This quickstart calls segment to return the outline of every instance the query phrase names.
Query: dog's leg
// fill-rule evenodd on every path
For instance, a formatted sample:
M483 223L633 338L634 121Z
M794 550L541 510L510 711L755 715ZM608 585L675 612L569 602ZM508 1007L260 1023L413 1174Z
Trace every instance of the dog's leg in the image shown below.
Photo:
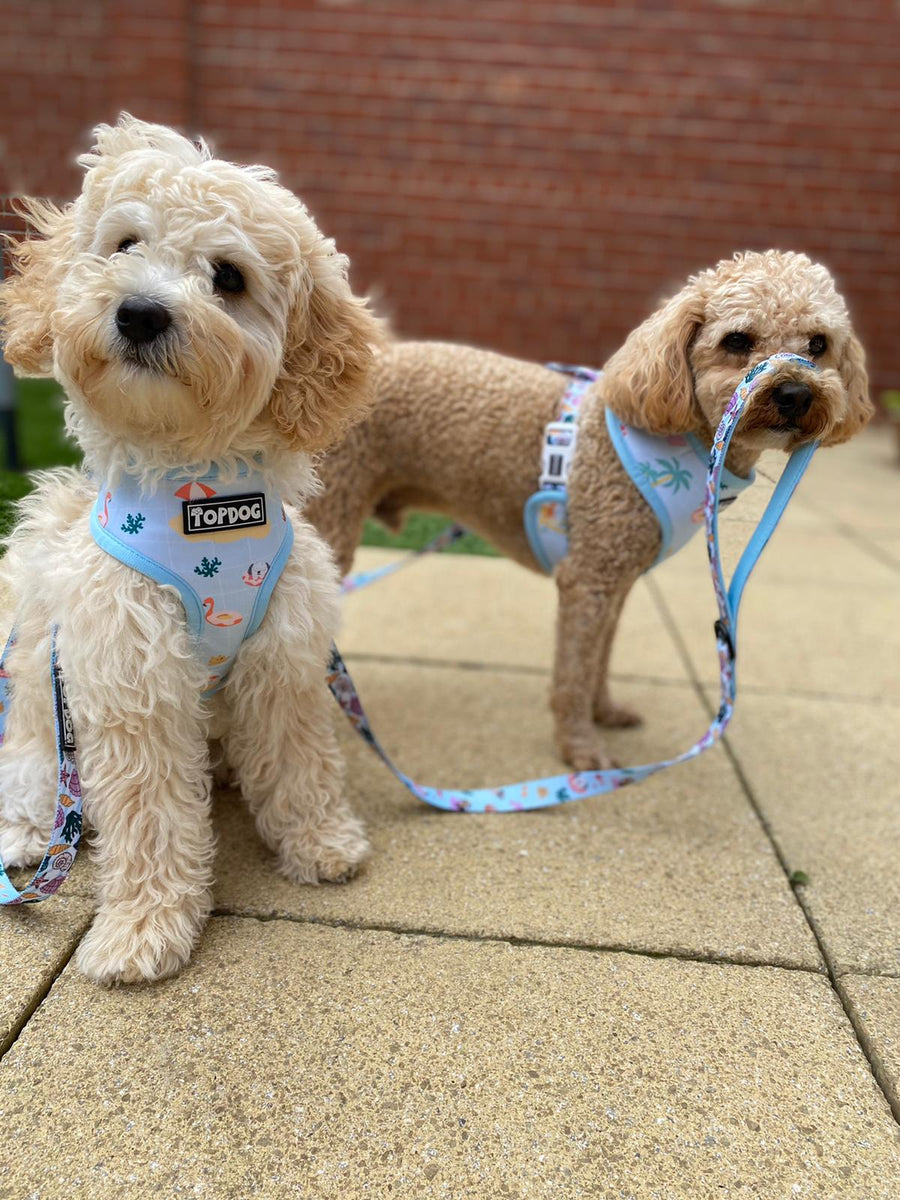
M556 647L551 703L555 719L557 745L563 759L577 770L599 770L615 765L608 755L594 721L594 697L599 686L606 692L606 672L613 634L624 600L621 572L586 571L574 564L570 555L556 571L559 603L557 620Z
M209 911L214 843L209 811L209 767L201 695L206 673L191 655L186 633L175 624L177 601L163 600L170 612L152 611L151 585L142 580L127 614L147 612L146 630L116 629L112 602L92 626L102 632L102 643L82 635L61 640L60 655L78 744L78 764L84 789L85 813L95 835L93 850L99 873L99 912L77 952L77 964L88 977L103 984L149 981L172 975L185 965ZM88 623L73 621L72 629L85 630Z
M640 725L643 719L640 714L615 702L610 695L608 678L609 664L614 637L625 601L630 590L630 584L615 593L609 603L606 617L601 626L598 639L599 653L593 690L593 717L595 722L606 728L625 728Z
M18 642L11 656L12 694L5 739L0 754L0 856L6 867L21 867L38 863L46 851L53 821L57 788L57 758L53 716L55 700L50 679L50 638L47 634L35 639L27 623L20 625Z
M280 870L296 883L341 882L352 876L369 848L362 826L352 813L344 796L341 759L334 730L336 708L324 682L327 643L324 628L316 627L305 640L300 632L311 627L309 590L295 586L297 564L289 563L273 594L263 626L242 648L227 689L232 711L226 751L264 842L277 854Z

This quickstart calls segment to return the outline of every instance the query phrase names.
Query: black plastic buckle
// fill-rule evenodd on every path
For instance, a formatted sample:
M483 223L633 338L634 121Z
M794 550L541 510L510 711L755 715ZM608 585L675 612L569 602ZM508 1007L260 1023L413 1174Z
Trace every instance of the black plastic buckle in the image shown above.
M734 661L736 657L735 648L729 628L723 618L718 618L714 624L714 629L718 640L726 645L728 650L730 659Z

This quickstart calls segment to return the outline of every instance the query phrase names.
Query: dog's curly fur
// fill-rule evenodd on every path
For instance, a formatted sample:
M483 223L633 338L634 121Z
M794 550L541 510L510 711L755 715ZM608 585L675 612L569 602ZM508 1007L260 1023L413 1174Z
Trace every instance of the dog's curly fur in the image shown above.
M788 421L771 398L778 385L799 377L798 368L786 363L755 393L729 449L728 467L745 477L764 448L791 449L814 438L829 446L846 440L863 427L871 415L863 351L828 271L800 253L741 253L696 276L629 336L584 398L569 489L569 554L554 572L559 594L556 655L551 700L560 754L576 769L595 769L611 765L596 725L628 726L640 719L614 702L608 690L607 671L614 630L630 587L659 554L659 523L623 469L607 434L604 411L608 405L625 422L657 434L695 433L708 445L737 383L754 363L780 350L812 355L817 334L828 339L815 377L801 376L814 390L809 411ZM373 513L394 528L410 506L447 514L484 536L506 555L537 570L523 527L523 505L536 486L544 425L557 414L567 379L543 367L462 346L402 342L387 349L376 364L376 406L319 467L325 487L307 514L332 545L344 572L349 569L365 516ZM722 345L728 333L742 333L753 342L747 353L735 353Z
M86 471L65 470L39 476L37 490L25 501L3 565L19 636L9 660L14 702L0 759L0 853L7 866L33 863L45 849L56 793L56 751L48 674L50 629L54 624L77 739L87 818L99 867L100 910L77 955L82 971L102 983L150 980L174 973L186 962L209 909L214 844L209 811L212 739L219 743L261 831L288 877L304 883L348 878L368 849L362 828L346 804L323 671L338 613L338 580L329 550L293 507L294 547L258 632L243 645L223 692L204 703L207 668L193 655L178 595L108 556L92 539L88 518L99 478L113 478L126 467L151 488L167 470L188 468L200 475L215 460L224 479L252 461L294 505L315 490L310 457L364 410L370 399L369 370L379 325L346 283L347 261L319 231L303 205L266 168L228 164L173 131L123 116L115 127L98 126L81 195L65 208L29 201L28 215L42 238L26 238L11 247L18 270L0 289L7 358L21 375L53 375L66 390L66 423L85 453ZM172 313L172 328L146 354L118 337L114 315L123 297L149 295ZM239 295L216 292L214 274L223 260L238 266L247 285Z

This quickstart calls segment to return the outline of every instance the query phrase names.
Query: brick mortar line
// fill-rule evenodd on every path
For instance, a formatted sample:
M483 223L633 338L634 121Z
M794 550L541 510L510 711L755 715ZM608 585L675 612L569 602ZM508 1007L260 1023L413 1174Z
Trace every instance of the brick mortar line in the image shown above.
M55 984L72 959L82 939L93 920L93 912L81 922L67 947L61 951L51 967L47 980L34 991L12 1025L7 1035L0 1044L0 1064L12 1048L34 1015L46 999Z
M765 815L736 754L725 734L721 743L743 792L763 831L784 873L786 881L813 937L823 962L830 985L848 1021L861 1052L869 1066L874 1082L883 1095L896 1123L900 1126L900 1096L893 1096L882 1060L874 1051L871 1040L856 1016L853 1006L841 984L841 976L829 953L822 933L799 889L790 885L790 868L770 822ZM715 710L706 697L703 685L695 673L688 651L661 592L652 579L648 579L648 585L662 619L673 640L691 678L700 701L712 718Z
M523 948L556 949L599 955L622 954L645 959L693 963L706 966L720 966L753 969L771 969L806 975L827 980L826 971L792 963L710 956L699 953L644 949L617 943L560 942L552 940L497 934L479 934L428 928L409 927L401 923L356 921L348 919L293 915L288 913L256 913L218 906L211 911L210 919L243 919L269 923L282 921L293 924L354 931L383 933L402 936L458 941L479 944L509 945Z

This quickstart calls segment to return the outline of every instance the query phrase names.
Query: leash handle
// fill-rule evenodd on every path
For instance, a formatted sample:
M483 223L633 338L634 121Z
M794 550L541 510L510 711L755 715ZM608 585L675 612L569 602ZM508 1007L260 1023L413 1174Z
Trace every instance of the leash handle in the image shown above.
M676 757L634 767L572 773L519 782L495 788L463 789L437 788L417 783L400 770L391 760L374 733L348 669L335 645L327 673L328 685L351 724L398 779L417 798L444 811L503 812L535 810L617 790L643 780L664 769L699 756L721 738L733 715L736 690L735 662L737 616L744 587L817 447L814 443L793 453L758 525L742 555L728 590L724 584L718 534L719 483L728 447L745 406L759 382L786 361L817 371L816 364L796 354L780 353L760 363L745 376L725 410L711 447L704 507L708 552L719 614L715 627L720 664L720 707L706 732L687 750Z
M75 739L56 648L57 630L54 626L51 637L50 682L54 699L54 713L58 768L58 789L54 821L44 856L32 878L21 890L16 889L0 861L0 905L17 905L39 902L56 893L62 885L74 863L82 832L82 792L75 759ZM4 740L11 701L9 690L9 673L5 665L9 651L15 644L17 632L13 628L0 661L0 744Z

